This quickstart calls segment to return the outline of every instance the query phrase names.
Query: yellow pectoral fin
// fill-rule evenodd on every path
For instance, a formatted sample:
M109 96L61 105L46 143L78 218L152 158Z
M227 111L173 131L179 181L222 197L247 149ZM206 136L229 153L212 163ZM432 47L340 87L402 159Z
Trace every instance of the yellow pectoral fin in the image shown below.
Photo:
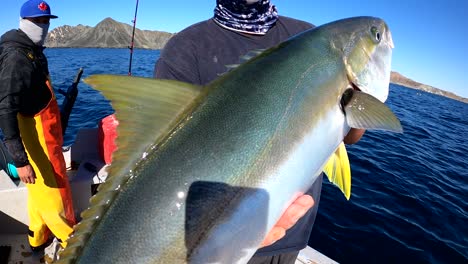
M344 143L341 143L337 149L331 156L327 162L323 170L327 176L330 182L331 182L335 185L342 191L348 201L351 194L351 174L350 165L346 149Z

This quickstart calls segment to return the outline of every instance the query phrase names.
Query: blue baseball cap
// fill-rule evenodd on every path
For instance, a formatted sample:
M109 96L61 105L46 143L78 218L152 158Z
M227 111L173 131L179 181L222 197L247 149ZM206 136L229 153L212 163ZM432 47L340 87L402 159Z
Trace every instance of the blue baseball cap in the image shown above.
M36 17L48 17L52 19L57 18L59 18L57 16L53 15L51 15L51 11L50 7L45 1L39 0L29 0L22 5L20 13L21 18Z

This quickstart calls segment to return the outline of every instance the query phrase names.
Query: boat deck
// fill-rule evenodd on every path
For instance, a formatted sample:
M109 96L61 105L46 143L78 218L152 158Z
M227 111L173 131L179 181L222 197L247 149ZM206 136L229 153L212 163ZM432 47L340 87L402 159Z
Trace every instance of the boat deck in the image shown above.
M39 253L34 253L29 249L29 245L26 234L13 234L9 235L0 235L0 247L5 246L11 247L8 261L5 263L0 263L1 264L29 264L46 263L46 258L43 252ZM310 247L307 247L301 251L295 263L296 264L338 264L338 263Z

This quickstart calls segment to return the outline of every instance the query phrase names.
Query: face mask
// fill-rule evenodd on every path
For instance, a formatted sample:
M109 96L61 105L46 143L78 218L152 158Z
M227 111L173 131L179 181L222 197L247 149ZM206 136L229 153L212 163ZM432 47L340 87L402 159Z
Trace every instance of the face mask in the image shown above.
M47 36L48 31L50 24L38 24L34 23L29 20L25 19L20 19L20 25L19 27L33 42L34 43L39 46L43 46L45 39Z
M217 5L214 12L214 21L219 25L223 27L234 31L252 34L263 35L267 33L270 28L274 26L278 18L278 14L275 6L271 4L269 0L239 0L235 1L229 0L217 0Z

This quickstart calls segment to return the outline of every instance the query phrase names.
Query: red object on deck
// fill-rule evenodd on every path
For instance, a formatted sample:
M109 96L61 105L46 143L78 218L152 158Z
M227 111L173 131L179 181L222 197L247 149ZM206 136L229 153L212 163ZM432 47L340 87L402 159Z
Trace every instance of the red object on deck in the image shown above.
M114 114L113 114L104 118L100 121L98 131L99 153L101 157L106 164L111 164L112 160L112 154L117 148L115 141L117 137L117 133L116 129L119 123Z

